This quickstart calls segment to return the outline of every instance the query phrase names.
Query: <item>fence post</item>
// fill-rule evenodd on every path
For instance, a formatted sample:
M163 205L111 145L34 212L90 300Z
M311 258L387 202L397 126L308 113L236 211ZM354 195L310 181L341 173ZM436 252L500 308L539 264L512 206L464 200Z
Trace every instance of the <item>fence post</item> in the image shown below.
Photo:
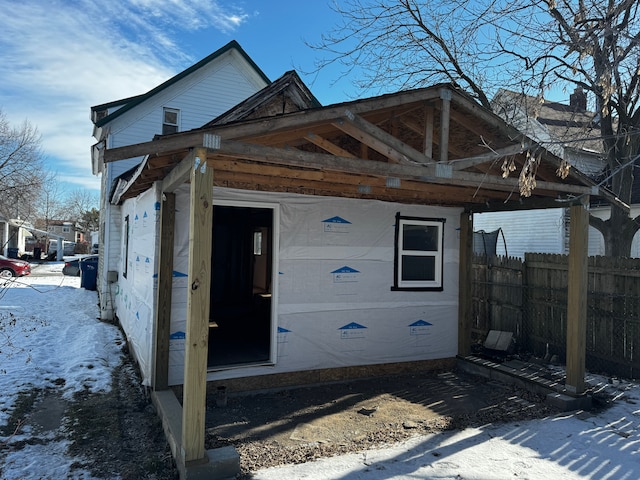
M589 214L585 206L588 201L587 196L585 205L573 205L570 210L570 238L568 276L567 307L567 337L566 380L565 385L568 392L578 395L584 393L585 387L586 328L588 273L588 236Z

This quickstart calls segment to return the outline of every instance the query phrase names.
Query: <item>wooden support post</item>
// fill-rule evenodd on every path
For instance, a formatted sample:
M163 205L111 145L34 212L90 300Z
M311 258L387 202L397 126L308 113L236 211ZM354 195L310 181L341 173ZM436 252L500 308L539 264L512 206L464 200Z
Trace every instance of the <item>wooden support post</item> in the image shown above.
M204 443L205 423L207 362L210 303L210 288L213 212L212 200L213 182L213 171L206 163L207 151L204 147L195 150L194 166L191 174L188 278L188 293L185 350L185 363L183 393L182 456L185 463L201 461L205 456Z
M442 101L442 105L440 121L440 156L438 161L443 162L448 162L448 147L450 124L450 118L451 100L452 96L451 91L445 89L441 89L440 94Z
M163 193L160 211L160 234L159 257L157 267L158 274L156 308L156 326L155 339L156 345L155 350L153 384L154 390L163 390L168 388L169 345L171 314L173 277L173 265L175 218L175 193Z
M434 111L433 106L429 105L425 107L425 120L424 143L424 147L423 152L426 157L433 158L433 138L434 116Z
M463 212L460 216L460 238L459 269L459 309L458 332L458 355L463 356L468 356L471 352L472 305L471 303L472 295L472 268L473 246L473 217L471 213L467 212Z
M588 273L588 236L589 214L585 206L588 202L588 196L585 205L576 205L571 207L570 228L570 240L568 274L567 327L566 389L570 393L578 395L584 393L585 387L586 330Z

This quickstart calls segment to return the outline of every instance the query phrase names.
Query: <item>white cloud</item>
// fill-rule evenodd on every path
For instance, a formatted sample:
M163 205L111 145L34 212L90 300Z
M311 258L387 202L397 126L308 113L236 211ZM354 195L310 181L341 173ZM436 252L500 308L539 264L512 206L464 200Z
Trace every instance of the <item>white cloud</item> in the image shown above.
M217 2L209 0L131 0L127 2L96 2L88 0L19 3L11 0L0 0L0 10L12 13L0 19L0 49L2 56L0 63L0 106L13 124L26 118L40 130L45 154L56 159L60 175L75 183L91 183L89 151L92 144L90 114L91 106L143 93L156 86L196 61L182 49L176 39L187 29L215 28L226 33L244 22L246 15L237 10L226 11Z

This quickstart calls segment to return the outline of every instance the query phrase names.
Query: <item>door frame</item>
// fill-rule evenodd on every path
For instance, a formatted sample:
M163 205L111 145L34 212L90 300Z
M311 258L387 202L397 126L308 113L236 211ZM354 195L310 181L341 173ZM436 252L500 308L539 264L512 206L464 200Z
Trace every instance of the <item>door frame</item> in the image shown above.
M215 206L236 207L240 208L244 207L249 208L264 209L268 209L272 210L272 259L271 286L270 325L270 345L269 360L262 365L275 365L277 361L278 300L279 296L278 292L279 286L278 278L279 272L279 249L280 227L280 203L246 201L217 199L214 195L213 204ZM215 371L236 368L250 368L258 365L255 364L229 366L228 368L223 367L215 368ZM215 214L212 222L215 222ZM212 247L215 248L215 241Z

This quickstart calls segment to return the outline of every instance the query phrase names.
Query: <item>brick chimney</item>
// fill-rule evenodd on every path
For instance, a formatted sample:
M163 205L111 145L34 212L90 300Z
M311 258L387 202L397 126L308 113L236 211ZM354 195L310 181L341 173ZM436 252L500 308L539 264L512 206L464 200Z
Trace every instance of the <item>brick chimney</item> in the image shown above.
M587 99L586 94L581 87L576 87L573 94L570 95L570 105L573 111L582 112L586 111L587 105Z

